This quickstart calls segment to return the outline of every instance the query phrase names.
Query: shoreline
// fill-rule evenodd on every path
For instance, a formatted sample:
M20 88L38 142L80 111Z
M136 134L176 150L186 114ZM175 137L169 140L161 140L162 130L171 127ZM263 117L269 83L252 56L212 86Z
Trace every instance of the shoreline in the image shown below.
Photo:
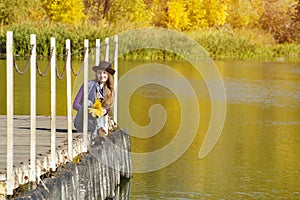
M178 31L179 34L182 34L198 43L209 55L213 60L220 61L257 61L300 62L300 44L296 42L286 43L281 44L275 41L270 34L262 33L257 30L253 30L249 29L248 34L236 32L224 29L210 29L182 32ZM107 29L102 29L92 26L88 29L82 28L75 28L75 32L71 27L61 26L52 26L45 28L37 27L32 24L28 25L25 24L7 27L0 32L0 59L5 58L6 48L6 31L11 30L14 34L14 55L17 55L18 59L27 59L29 52L29 42L28 33L37 35L37 54L40 59L47 59L49 54L49 47L50 36L61 35L57 40L57 51L58 59L63 59L65 48L65 39L70 39L72 44L72 54L75 59L83 59L82 50L84 39L90 39L90 49L94 48L96 37L102 41L107 37L117 35L127 31L134 30L134 27L128 28L128 30L119 30L116 28ZM180 59L180 56L174 54L161 49L149 49L145 48L125 54L119 57L120 60L169 60ZM155 41L160 39L158 34L158 36L146 31L143 37L150 38ZM141 38L138 45L147 47L148 44ZM128 38L126 42L135 44L137 42L135 38ZM128 47L119 46L124 50ZM254 38L256 33L259 38ZM122 43L120 38L120 45Z

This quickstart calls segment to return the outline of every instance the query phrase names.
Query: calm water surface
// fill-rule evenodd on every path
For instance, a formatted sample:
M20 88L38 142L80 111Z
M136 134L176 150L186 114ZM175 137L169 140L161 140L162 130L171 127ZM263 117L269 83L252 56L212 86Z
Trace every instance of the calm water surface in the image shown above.
M227 98L227 114L224 128L221 136L217 144L211 153L203 159L199 159L198 154L209 121L210 105L207 101L207 93L203 85L199 85L204 95L199 97L201 115L200 126L196 137L193 143L185 154L172 164L158 171L132 175L130 199L300 199L300 97L300 64L270 63L224 62L216 62L218 67L224 79ZM132 118L142 125L149 123L148 110L150 104L161 103L169 114L165 127L156 135L148 139L132 138L132 152L148 152L161 148L169 143L176 133L180 122L180 111L177 98L168 89L154 85L140 87L133 96L131 102ZM198 77L189 75L190 70L183 63L164 63L175 68L187 68L187 72L182 72L191 79Z
M197 91L201 91L201 95L197 95L201 117L198 132L192 144L184 154L175 162L160 170L147 173L134 173L130 183L130 199L300 199L300 76L300 64L245 62L216 62L217 66L224 80L227 97L227 115L222 134L213 150L209 155L202 159L197 156L210 120L211 111L208 91L201 76L196 74L188 64L180 62L161 63L170 66L183 74ZM175 94L167 88L156 84L150 84L139 87L130 98L130 114L134 121L141 126L145 126L150 122L149 109L153 104L160 104L165 108L167 115L166 124L158 133L149 138L131 137L131 151L147 153L161 148L168 144L175 136L180 124L180 103L175 95L185 95L188 101L189 95L183 89L181 94ZM29 83L28 76L16 77L15 112L19 114L29 114ZM39 114L49 114L50 97L45 88L50 88L48 79L38 79L38 98L47 97L43 100L38 100ZM5 115L5 62L0 60L1 99L0 112ZM60 81L57 87L60 92L58 114L65 115L65 99L63 93L66 81ZM142 63L138 62L119 62L121 76ZM143 78L153 78L144 73ZM143 164L151 163L150 159Z

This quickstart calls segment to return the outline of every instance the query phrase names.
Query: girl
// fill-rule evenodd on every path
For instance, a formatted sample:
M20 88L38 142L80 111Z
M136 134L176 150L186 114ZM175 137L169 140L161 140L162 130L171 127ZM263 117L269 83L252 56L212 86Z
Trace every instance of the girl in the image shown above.
M104 61L100 61L100 64L92 68L96 75L95 79L88 81L88 107L92 107L98 99L101 103L101 116L94 117L89 114L88 125L88 131L91 132L94 137L98 134L106 136L108 133L107 116L112 107L113 103L114 88L113 87L113 77L115 70L111 68L111 63ZM83 84L77 94L73 104L73 109L77 110L77 114L74 120L74 125L78 132L82 132L83 126L83 105L82 107L83 99L83 95L84 91Z

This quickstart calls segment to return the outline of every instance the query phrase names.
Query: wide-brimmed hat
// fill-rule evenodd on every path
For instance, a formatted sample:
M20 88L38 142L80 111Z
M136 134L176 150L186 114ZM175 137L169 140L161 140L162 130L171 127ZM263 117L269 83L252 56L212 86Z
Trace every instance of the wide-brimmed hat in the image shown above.
M114 75L115 71L112 67L112 64L110 62L104 61L100 61L99 65L95 66L92 67L93 71L97 72L97 70L104 70L108 72L109 74Z

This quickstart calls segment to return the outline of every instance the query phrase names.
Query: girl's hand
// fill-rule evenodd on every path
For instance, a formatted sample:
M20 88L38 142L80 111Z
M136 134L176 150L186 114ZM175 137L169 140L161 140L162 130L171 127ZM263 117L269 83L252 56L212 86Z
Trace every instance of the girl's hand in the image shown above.
M88 101L88 107L92 107L93 106L93 102L89 100Z
M107 110L104 108L102 108L102 111L103 115L107 114Z

